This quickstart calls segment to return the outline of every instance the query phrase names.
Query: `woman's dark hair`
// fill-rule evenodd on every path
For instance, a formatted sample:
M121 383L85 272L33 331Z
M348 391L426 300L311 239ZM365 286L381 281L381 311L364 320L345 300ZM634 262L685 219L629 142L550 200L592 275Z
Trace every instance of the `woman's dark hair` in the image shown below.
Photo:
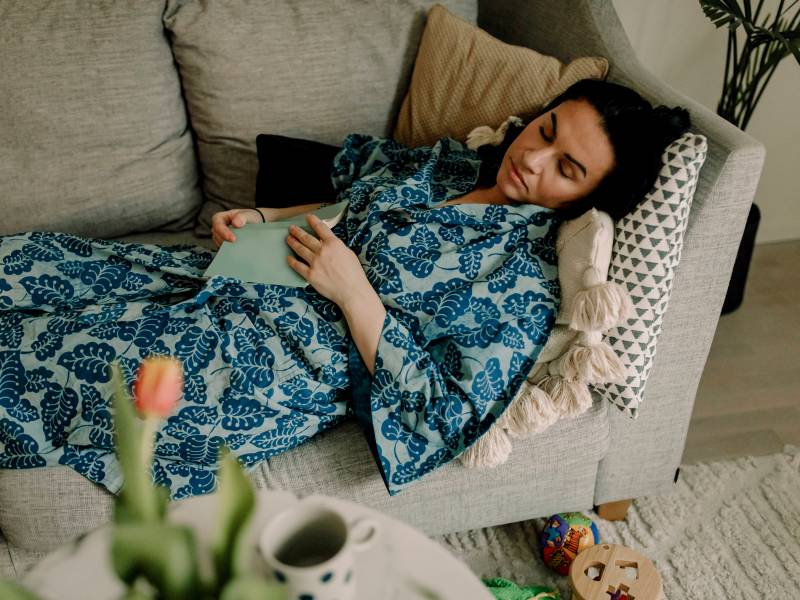
M593 207L608 213L615 221L632 211L654 184L662 165L662 155L667 146L690 127L689 111L681 107L671 108L661 105L655 108L635 91L622 85L595 79L583 79L576 82L534 114L520 115L522 125L510 124L503 140L499 145L486 144L476 149L482 161L477 183L478 187L490 187L495 184L497 173L507 149L531 121L565 101L585 99L601 114L601 124L614 150L615 163L612 169L594 190L584 197L571 202L558 212L566 219L577 217Z

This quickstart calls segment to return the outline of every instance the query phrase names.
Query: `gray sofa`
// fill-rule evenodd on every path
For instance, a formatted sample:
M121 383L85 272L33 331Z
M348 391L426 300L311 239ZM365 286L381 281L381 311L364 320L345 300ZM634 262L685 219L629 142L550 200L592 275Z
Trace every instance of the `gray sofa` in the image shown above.
M541 433L515 442L509 462L493 470L468 470L456 461L429 475L396 497L388 496L362 434L353 420L299 447L260 464L250 474L259 487L291 489L299 494L322 493L354 500L400 518L432 534L489 526L648 495L668 493L676 478L697 387L713 337L739 241L766 155L762 144L656 78L638 62L609 0L574 0L567 2L520 0L479 0L457 3L464 16L475 16L480 27L508 43L526 46L566 61L578 56L605 56L610 62L609 80L632 86L653 103L688 107L693 121L692 130L708 137L709 151L696 191L681 259L639 418L635 422L597 397L590 411L572 420L563 420ZM43 553L110 518L113 498L108 492L66 467L0 471L0 529L6 545L0 549L0 566L7 575L19 575ZM375 119L358 122L343 114L336 130L316 130L312 121L282 131L338 144L340 133L355 130L390 136L388 116L397 109L404 93L429 2L408 1L395 10L416 11L407 39L384 41L395 45L402 76L390 106L374 106ZM192 243L214 248L209 238L198 237L191 228L180 231L148 231L115 237L120 240L163 244ZM370 42L355 36L342 58L358 81L360 60L371 52ZM336 115L337 95L321 99ZM5 191L0 189L0 205L6 218L11 208L5 204ZM245 150L252 166L255 149L254 144ZM206 152L205 139L192 149ZM320 51L309 46L309 61Z

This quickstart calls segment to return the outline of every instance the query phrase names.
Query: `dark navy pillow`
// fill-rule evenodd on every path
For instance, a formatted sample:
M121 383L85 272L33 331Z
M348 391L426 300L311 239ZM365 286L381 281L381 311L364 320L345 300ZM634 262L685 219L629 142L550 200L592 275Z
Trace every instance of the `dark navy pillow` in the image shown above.
M335 201L336 195L330 179L330 171L333 159L341 147L310 140L270 134L258 134L256 140L259 166L256 183L255 206L277 208L314 203L330 203Z

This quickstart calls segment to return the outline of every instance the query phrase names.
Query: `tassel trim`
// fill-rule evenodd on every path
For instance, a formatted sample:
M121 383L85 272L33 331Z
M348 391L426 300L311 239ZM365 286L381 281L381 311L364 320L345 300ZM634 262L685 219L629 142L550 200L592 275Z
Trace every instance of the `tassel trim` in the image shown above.
M544 430L554 423L560 416L554 405L550 396L540 388L528 381L523 384L522 390L500 417L498 424L506 429L510 437L517 438Z
M629 295L622 286L614 282L605 282L596 286L576 292L570 317L569 328L580 331L606 330L621 324L631 316L633 308Z
M496 423L464 452L459 455L459 459L467 468L486 468L495 467L506 462L512 450L512 443L504 429Z
M596 384L609 382L614 383L624 383L626 374L625 367L620 358L606 342L601 341L590 345L572 344L564 354L549 365L551 374L557 374L568 380L577 380L587 383Z
M474 151L479 147L487 144L496 146L502 143L510 124L523 125L523 120L515 116L511 116L495 130L488 126L481 126L473 129L467 136L466 146Z
M560 414L566 417L575 417L587 411L592 406L592 401L591 394L586 383L578 381L569 380L557 375L546 375L537 385L552 397L554 405Z

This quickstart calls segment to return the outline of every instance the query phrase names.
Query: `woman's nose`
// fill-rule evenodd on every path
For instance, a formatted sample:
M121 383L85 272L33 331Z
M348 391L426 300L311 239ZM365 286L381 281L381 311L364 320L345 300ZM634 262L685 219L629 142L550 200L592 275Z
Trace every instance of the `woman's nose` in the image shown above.
M551 154L555 151L552 147L541 147L543 148L531 149L524 152L522 160L524 168L532 173L539 175Z

